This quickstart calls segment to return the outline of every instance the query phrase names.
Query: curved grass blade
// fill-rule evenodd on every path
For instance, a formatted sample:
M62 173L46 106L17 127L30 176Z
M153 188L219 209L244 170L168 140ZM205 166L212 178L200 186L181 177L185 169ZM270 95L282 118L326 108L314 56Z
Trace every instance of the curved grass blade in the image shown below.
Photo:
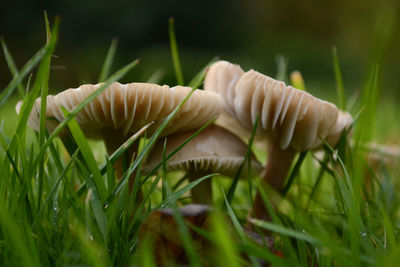
M0 42L2 46L4 54L5 57L10 71L13 76L13 78L16 78L18 75L18 70L11 54L8 49L3 37L0 37ZM22 82L21 82L17 84L18 93L22 99L24 96L24 86Z

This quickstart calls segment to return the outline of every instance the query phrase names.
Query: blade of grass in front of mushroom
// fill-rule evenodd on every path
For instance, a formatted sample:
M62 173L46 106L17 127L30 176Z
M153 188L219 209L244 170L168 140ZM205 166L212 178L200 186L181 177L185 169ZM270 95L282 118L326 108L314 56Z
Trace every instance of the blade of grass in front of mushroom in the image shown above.
M75 119L73 119L68 122L68 126L72 136L77 144L80 151L91 174L87 179L93 179L93 181L96 186L93 190L93 194L96 195L98 192L98 196L103 203L107 196L107 190L103 179L91 149L84 134ZM60 107L65 117L69 115L67 110L63 107Z
M231 219L234 227L240 238L242 242L245 242L245 235L243 231L242 227L239 222L227 198L224 189L223 191L223 187L221 187L221 191L224 198L224 203L226 207L227 212Z
M134 60L134 61L122 68L107 79L101 87L92 93L84 100L71 111L70 111L68 116L61 122L59 124L41 147L38 153L38 157L41 157L44 153L49 144L67 125L69 121L73 118L88 104L106 89L112 83L118 80L123 77L126 73L136 66L139 62L139 60ZM36 159L33 165L36 166L38 163Z
M170 17L168 22L169 28L169 35L171 52L173 64L177 81L178 85L184 86L184 80L181 67L178 50L176 38L175 33L174 18Z
M90 198L90 202L100 230L103 236L103 240L106 241L106 235L107 231L106 224L106 219L102 204L105 200L107 196L107 190L103 179L101 175L96 162L94 158L93 152L91 150L83 133L75 119L73 119L68 122L68 126L74 139L78 146L81 153L90 172L85 175L85 180L89 189L92 189L92 197ZM62 107L63 112L65 117L69 116L68 115L68 111ZM80 170L85 171L82 165Z
M333 63L333 67L335 76L337 93L338 99L339 102L338 107L343 110L346 110L346 99L344 86L343 81L342 74L340 66L336 47L334 45L332 49Z
M39 117L39 146L42 146L45 140L46 134L47 133L46 126L46 112L47 102L48 88L50 71L51 57L51 53L49 56L42 58L45 65L45 70L41 79L40 85L41 89L41 98L40 96L41 101ZM38 185L37 200L37 209L39 210L41 203L42 196L43 190L44 168L44 162L43 157L39 165L39 170L37 180ZM54 47L57 41L57 35L52 37L50 29L49 22L47 17L47 13L45 11L44 16L47 39L48 44L54 37Z
M168 194L166 198L156 207L159 208L166 208L170 206L172 202L173 203L176 202L179 198L202 182L207 179L211 179L214 175L215 176L219 174L210 174L205 176L204 176L186 185L180 189L172 193Z
M290 189L290 188L293 183L294 179L298 176L300 169L301 166L306 156L308 151L303 151L305 152L301 152L291 172L290 173L289 177L285 186L282 193L282 197L286 197L285 196Z
M104 82L109 76L110 71L112 64L114 60L115 55L118 44L118 40L117 38L113 38L111 42L110 46L106 55L106 57L103 63L100 75L98 80L99 84L100 82Z
M78 159L75 160L75 161L81 173L87 184L87 187L92 190L90 201L94 216L97 222L98 228L99 228L102 235L102 241L106 243L107 233L107 221L105 213L103 209L102 201L99 194L95 183L90 177L91 176L89 171L87 170L85 165Z
M251 135L247 149L246 154L234 178L228 191L227 198L229 204L231 204L234 196L237 185L243 169L246 163L248 164L248 167L250 167L251 156L251 148L253 143L259 120L259 115L257 115L252 131ZM248 175L249 186L250 190L250 197L251 195L251 188L252 188L250 180L250 176ZM224 211L225 207L225 204L223 204L222 208ZM251 168L248 169L248 174L250 174L251 170L250 171ZM252 199L252 197L249 198Z
M4 55L9 69L14 78L16 78L18 75L18 69L15 64L14 60L7 46L3 37L0 37L0 42L2 46ZM21 82L17 84L17 88L20 98L23 98L25 94L24 90L24 86L22 80Z
M194 133L180 145L174 150L169 154L166 156L166 160L168 160L175 154L184 146L194 138L202 131L206 128L212 123L213 123L215 119L212 119L207 122ZM146 182L147 180L148 179L157 172L160 167L162 166L163 162L160 162L159 164L155 166L151 172L143 179L142 184Z
M98 167L102 176L103 175L107 172L107 160L109 160L111 164L114 164L131 146L133 144L138 141L138 140L145 132L154 122L150 122L144 126L127 140L115 151L113 153L111 156L107 157L105 162L104 162ZM71 138L67 137L62 140L68 151L72 151L73 147L76 150L77 147L75 143ZM85 190L86 184L87 183L83 183L77 191L78 194L80 194ZM114 184L111 188L107 188L110 190L114 188ZM79 159L79 154L78 157Z

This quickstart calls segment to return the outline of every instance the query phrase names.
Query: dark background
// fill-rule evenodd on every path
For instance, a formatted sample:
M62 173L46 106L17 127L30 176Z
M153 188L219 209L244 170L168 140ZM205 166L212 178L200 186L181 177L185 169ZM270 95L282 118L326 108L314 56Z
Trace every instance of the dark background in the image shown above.
M288 61L288 71L298 70L302 72L309 90L314 93L324 95L334 91L335 85L332 63L332 46L337 46L346 88L350 93L361 88L370 60L380 55L383 76L381 82L383 94L398 97L400 84L399 66L400 52L399 1L346 0L328 1L268 1L252 0L214 1L210 0L194 1L185 0L165 1L150 0L146 1L86 1L82 0L60 1L0 1L0 33L4 38L19 68L45 43L45 33L43 11L47 10L51 24L57 14L61 17L59 39L53 60L50 81L51 92L78 86L83 83L96 83L108 48L113 37L118 37L119 43L112 72L138 58L142 59L140 66L129 73L121 82L144 81L156 70L161 69L164 73L162 83L176 85L170 53L168 34L168 17L175 17L176 33L186 83L206 64L215 56L240 64L245 70L253 68L271 76L276 76L276 55L283 55ZM0 55L0 89L4 87L11 79L4 57Z

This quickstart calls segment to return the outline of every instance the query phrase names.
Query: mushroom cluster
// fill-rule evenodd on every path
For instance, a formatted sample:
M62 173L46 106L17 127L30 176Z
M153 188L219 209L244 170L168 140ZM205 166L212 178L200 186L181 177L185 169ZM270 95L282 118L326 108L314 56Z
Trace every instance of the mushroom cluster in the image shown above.
M235 175L246 154L247 147L243 140L247 138L258 117L257 135L268 140L268 161L262 172L260 164L252 154L250 157L252 170L261 174L263 187L271 186L282 193L287 174L297 152L320 148L325 141L332 146L336 145L341 135L348 130L353 121L351 114L340 110L333 104L317 98L306 92L293 87L253 70L245 72L238 66L225 61L218 61L209 68L204 84L204 90L196 90L164 130L150 155L143 172L149 172L164 159L162 158L165 141L167 154L174 150L193 135L195 131L211 119L221 115L213 126L207 128L194 138L168 161L167 170L185 170L192 181L208 174L216 172L228 176ZM172 87L141 83L120 84L116 82L112 84L91 102L76 116L76 120L88 138L103 139L110 154L125 142L128 137L150 122L155 122L147 131L151 135L162 122L193 89L179 86ZM54 96L50 94L47 98L46 116L54 120L46 120L46 127L51 132L64 117L61 107L71 110L103 84L87 84L75 89L69 89ZM211 180L206 180L192 191L193 202L211 204ZM35 130L39 130L39 121L40 99L37 99L29 118L28 124ZM264 218L265 211L259 192L256 196L254 216ZM16 108L19 113L20 103Z
M155 122L146 131L151 135L161 123L182 101L191 92L192 88L179 86L172 87L141 83L122 84L115 82L108 87L79 113L75 119L85 133L86 137L94 139L103 139L109 154L113 153L119 147L134 133L150 122ZM247 146L238 138L226 130L216 126L211 126L202 132L192 140L168 162L168 169L180 169L188 171L190 180L194 181L204 175L216 172L225 175L234 175L237 171L247 152ZM209 120L218 116L222 109L223 102L218 93L200 90L195 90L179 111L161 133L161 137L167 138L167 153L171 152ZM69 111L73 109L93 92L100 88L103 84L87 84L74 89L68 89L56 95L47 96L46 121L46 127L49 132L53 131L64 118L61 107L65 108ZM211 188L211 181L207 180L192 191L194 202L210 204L212 199ZM150 172L155 165L162 161L163 144L165 140L161 138L157 143L147 162L144 171ZM35 130L39 131L40 98L37 98L27 124ZM260 163L252 156L252 166L254 170L260 171ZM121 162L117 162L115 166L119 175L122 175ZM62 138L67 135L67 130L61 133ZM16 107L18 114L21 106L21 102Z
M257 132L269 139L268 161L261 175L263 187L271 186L282 193L288 171L297 152L320 148L324 140L332 147L336 145L342 133L349 129L353 120L350 114L340 110L333 104L317 98L306 92L286 85L284 82L276 80L253 70L245 72L238 66L225 61L218 61L211 66L205 81L205 90L218 92L224 98L224 110L231 115L245 128L250 131L258 119ZM267 215L259 193L255 200L255 208L254 215L260 219Z

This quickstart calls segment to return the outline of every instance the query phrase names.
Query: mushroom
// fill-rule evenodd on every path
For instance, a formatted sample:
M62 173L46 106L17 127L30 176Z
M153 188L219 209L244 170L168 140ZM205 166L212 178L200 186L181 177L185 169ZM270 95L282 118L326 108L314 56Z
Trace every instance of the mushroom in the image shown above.
M209 83L216 87L210 90L222 92L221 96L231 96L223 97L225 102L224 108L235 116L245 128L251 129L259 116L258 133L268 137L269 141L268 161L261 175L262 179L262 185L265 189L268 184L278 191L282 192L286 177L296 153L321 147L323 139L332 146L336 145L342 132L349 129L353 119L349 113L338 110L335 105L319 99L304 91L288 86L284 82L276 80L253 70L243 73L239 78L237 72L232 71L231 75L225 74L232 77L232 83L227 82L226 90L233 90L229 92L219 89L218 82L212 83L213 76L207 77ZM259 192L255 200L255 217L262 218L265 214L265 208L262 202ZM227 64L231 64L230 68L225 67L225 71L233 69L235 65L228 63L214 63L219 68ZM230 111L233 106L235 111Z
M152 134L162 122L181 103L193 88L177 86L171 88L166 85L161 86L154 84L139 83L121 84L115 81L82 110L75 118L87 137L94 139L103 139L109 154L113 153L122 144L134 133L150 122L154 121L153 125L148 128L147 133ZM196 90L185 103L181 109L165 128L161 134L165 136L172 133L198 128L212 118L218 115L221 109L221 100L217 93ZM87 84L75 89L68 89L56 95L47 95L47 102L46 117L55 119L46 121L46 127L51 133L64 117L60 107L64 107L69 111L73 109L93 92L101 87L102 83L94 85ZM39 130L40 97L35 103L27 124L35 130ZM17 104L16 109L18 114L21 104ZM63 131L60 137L65 136L67 131Z
M212 125L205 129L192 139L175 154L171 157L167 163L167 170L183 170L187 172L190 181L194 181L206 175L213 173L218 173L227 176L234 176L237 172L246 155L247 149L246 144L237 137L225 129L215 125ZM212 200L211 180L207 179L192 189L192 198L194 203L211 204ZM163 160L163 149L164 139L159 139L149 156L148 160L144 169L144 173L149 173L153 168ZM164 137L167 139L166 152L167 155L179 147L182 143L193 135L195 131L191 130L183 133L177 133ZM252 154L251 156L251 169L258 173L261 169L261 165ZM248 173L246 169L243 169L242 174Z
M235 98L234 105L239 121L250 128L256 121L258 115L259 121L258 129L270 138L268 163L261 175L262 179L278 191L282 192L285 180L296 152L300 152L321 147L322 140L326 140L330 146L335 146L342 132L349 129L353 119L350 114L343 111L339 111L335 105L317 98L308 93L286 85L284 82L278 81L255 71L251 69L239 79L235 87ZM255 202L255 217L262 217L265 210L260 195L257 194Z

